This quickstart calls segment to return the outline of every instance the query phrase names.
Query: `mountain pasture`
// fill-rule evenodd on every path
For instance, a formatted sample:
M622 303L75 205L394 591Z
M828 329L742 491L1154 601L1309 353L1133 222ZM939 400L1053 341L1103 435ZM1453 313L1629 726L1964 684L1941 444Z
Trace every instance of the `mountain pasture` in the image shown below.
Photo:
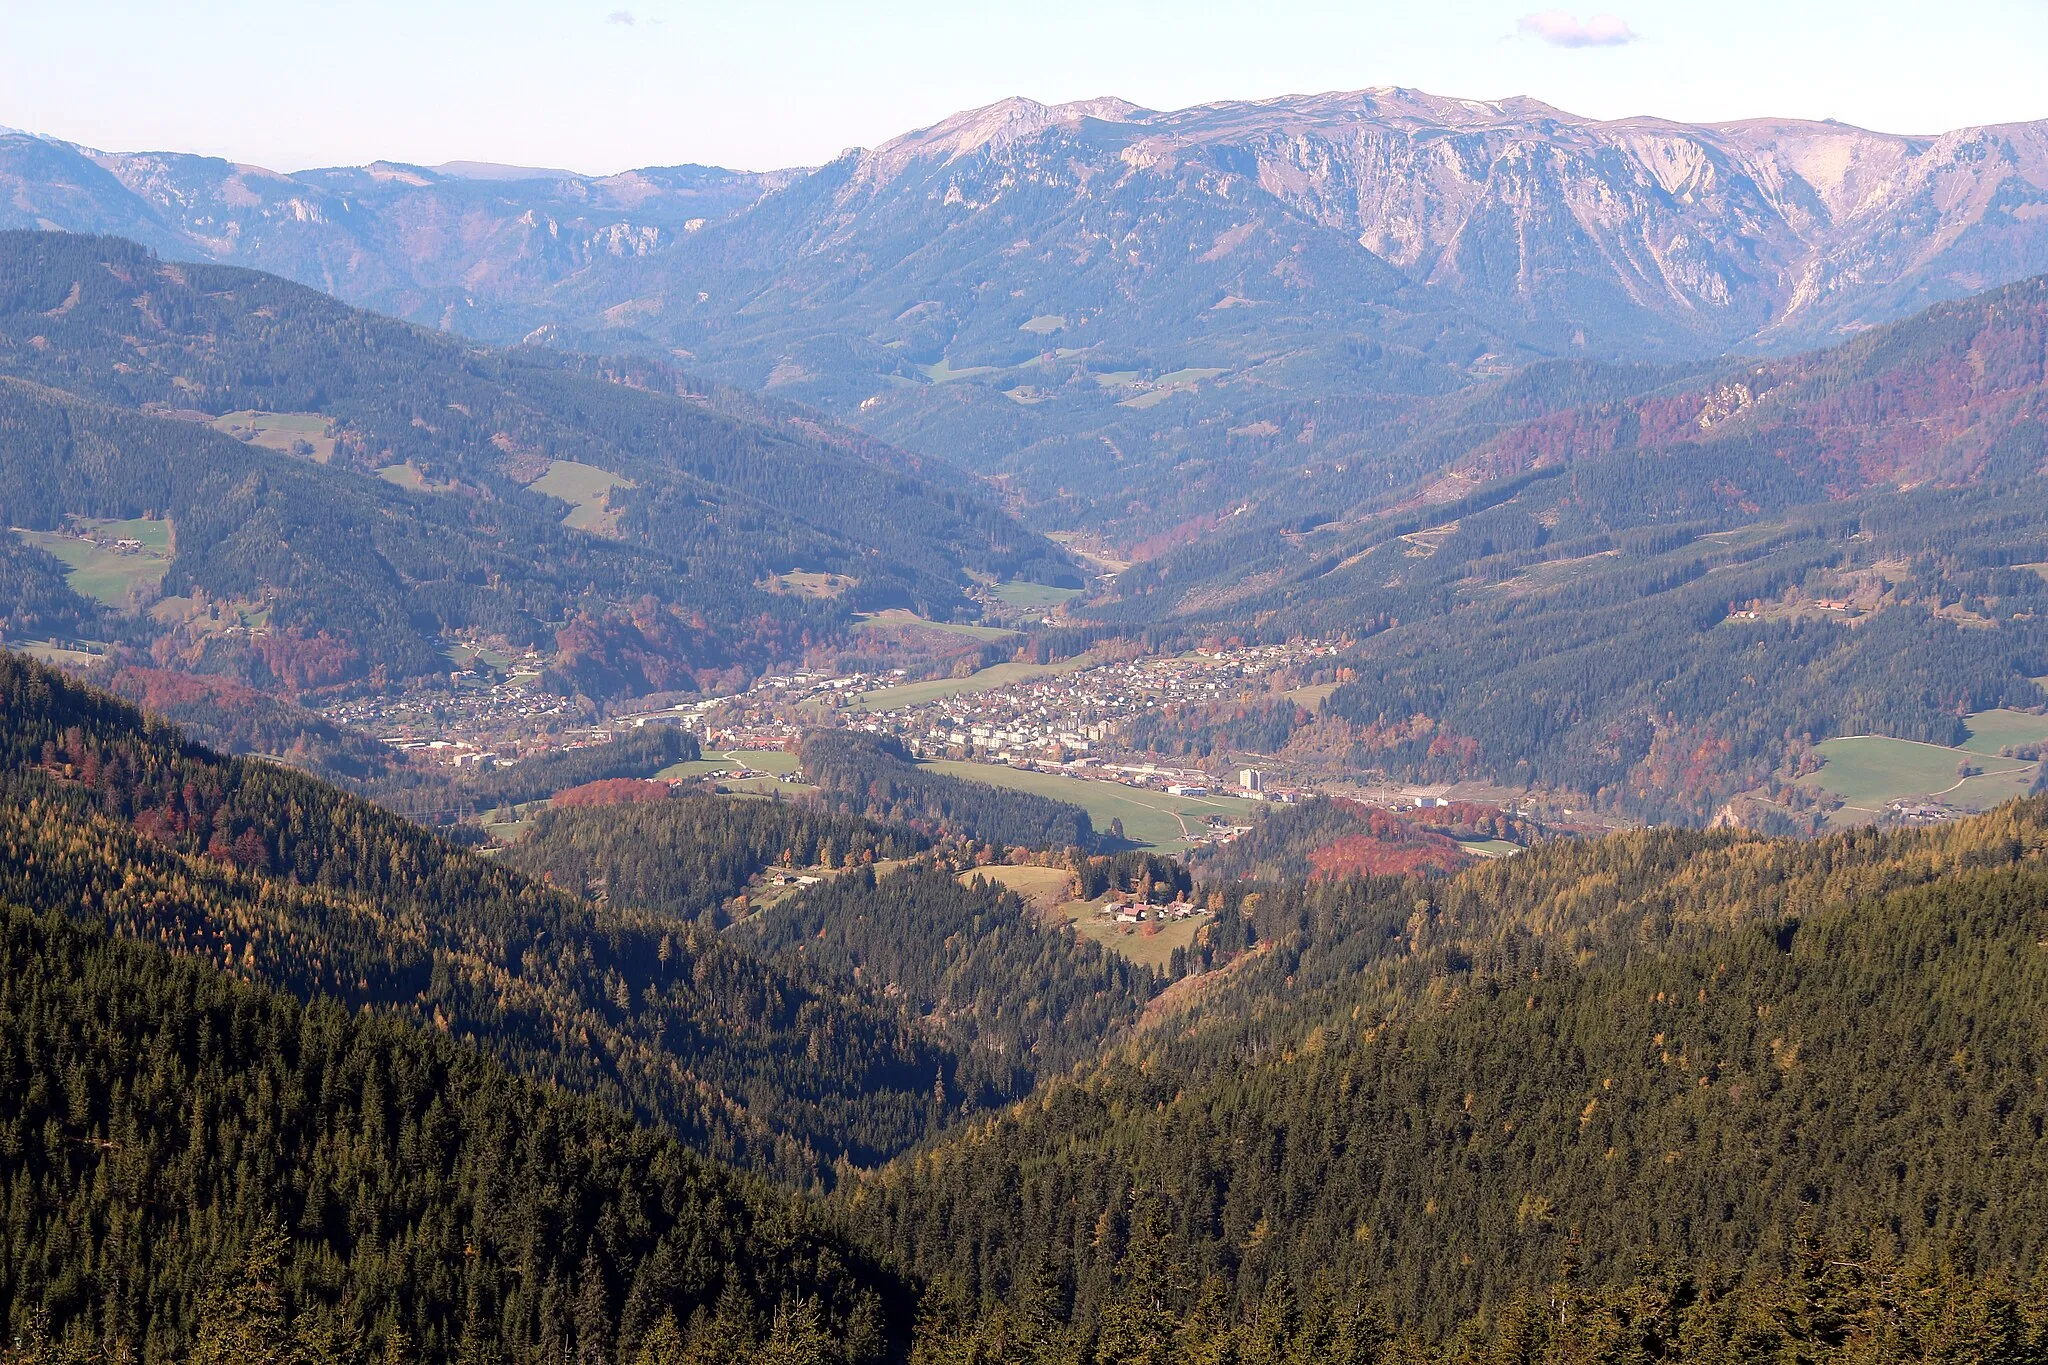
M572 510L560 518L564 526L599 534L610 534L612 527L608 498L612 489L636 487L632 480L592 465L572 461L556 460L551 462L546 473L529 485L529 489L570 504Z
M335 445L331 419L319 413L301 412L278 413L249 409L226 414L213 420L214 429L253 445L325 464L331 461Z
M171 524L166 520L151 518L117 520L75 519L72 533L15 530L21 540L56 557L68 567L67 580L74 591L113 607L124 606L137 586L158 584L171 563Z
M1111 781L1088 779L969 761L933 760L922 765L962 779L1023 791L1082 806L1098 831L1107 832L1113 820L1122 820L1125 838L1137 846L1163 852L1178 852L1188 845L1190 834L1200 829L1212 813L1236 817L1245 809L1242 802L1227 798L1181 797Z
M1836 738L1816 746L1826 764L1806 781L1837 796L1845 803L1841 823L1858 823L1896 801L1926 797L1965 809L1985 809L2007 799L2025 794L2037 769L2037 764L1974 751L1871 735ZM1964 765L1982 772L1965 774Z

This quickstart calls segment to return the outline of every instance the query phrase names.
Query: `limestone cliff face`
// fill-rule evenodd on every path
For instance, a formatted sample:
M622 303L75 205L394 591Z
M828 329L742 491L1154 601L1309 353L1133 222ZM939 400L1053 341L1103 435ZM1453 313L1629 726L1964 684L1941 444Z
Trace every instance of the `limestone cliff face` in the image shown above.
M1130 230L1164 240L1217 212L1237 220L1214 238L1179 245L1208 259L1244 250L1266 222L1279 220L1297 247L1318 231L1341 235L1364 271L1379 263L1537 341L1607 350L1651 345L1686 349L1820 341L2048 268L2048 122L1962 130L1937 137L1895 136L1833 124L1767 120L1698 127L1645 118L1601 123L1526 100L1476 102L1384 89L1151 113L1116 101L1049 107L1018 99L966 113L858 156L805 247L814 251L862 240L863 227L907 197L941 220L1008 206L1019 216L1019 244L1037 245L1046 196L1145 205Z

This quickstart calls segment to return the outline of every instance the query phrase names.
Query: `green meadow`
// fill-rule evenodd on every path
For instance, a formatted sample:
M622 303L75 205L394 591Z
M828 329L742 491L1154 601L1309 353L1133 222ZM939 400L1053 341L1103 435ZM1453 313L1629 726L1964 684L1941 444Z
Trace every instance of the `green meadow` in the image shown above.
M1928 797L1965 810L1987 809L2013 797L2026 794L2040 766L2035 762L1998 757L1998 747L2048 740L2048 718L1994 710L1967 717L1972 736L1961 749L1878 736L1853 736L1826 741L1815 747L1825 761L1824 767L1804 780L1841 798L1846 808L1836 823L1847 823L1878 812L1894 801ZM1964 763L1983 771L1967 778L1958 770Z
M1027 582L1013 582L1004 584L994 590L994 596L1009 605L1027 609L1053 607L1081 595L1082 589L1064 588Z
M67 581L74 591L110 606L122 606L135 585L159 583L171 562L171 522L161 519L143 518L119 520L77 518L72 525L105 541L132 539L141 542L141 552L119 552L69 534L16 529L18 538L55 556L68 567Z
M949 360L943 358L937 362L919 367L924 374L935 384L942 384L996 372L998 367L990 366L973 366L957 369L951 367Z
M983 642L1007 639L1016 636L1019 632L1003 628L962 623L932 621L904 608L891 608L878 613L860 614L855 629L906 628L925 629L960 635Z
M297 412L283 413L244 410L219 416L212 423L217 430L257 446L326 463L331 460L335 445L331 420L322 414ZM307 450L297 449L303 443Z
M598 467L573 461L551 461L546 474L527 486L532 490L571 504L572 510L561 518L563 524L575 529L600 533L608 529L608 496L613 489L635 487L633 481Z
M1138 924L1123 924L1100 914L1104 901L1068 902L1061 912L1082 936L1140 965L1163 971L1169 966L1174 949L1191 946L1200 930L1213 917L1206 913L1195 914L1184 920Z
M1126 838L1134 844L1160 851L1179 851L1189 844L1181 820L1192 831L1200 831L1210 814L1221 814L1234 822L1245 818L1245 805L1237 799L1176 797L1161 791L1129 787L1120 783L1011 768L1007 766L966 761L932 760L922 766L967 780L1029 792L1078 805L1087 810L1098 831L1108 831L1113 820L1121 819Z

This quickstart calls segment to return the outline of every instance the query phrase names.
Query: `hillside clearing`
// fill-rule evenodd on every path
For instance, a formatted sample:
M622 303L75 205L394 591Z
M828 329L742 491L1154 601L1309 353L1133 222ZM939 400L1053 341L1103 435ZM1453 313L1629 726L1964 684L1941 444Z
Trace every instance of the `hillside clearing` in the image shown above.
M1079 596L1083 590L1076 588L1063 588L1028 582L1014 582L1004 584L995 589L994 594L998 599L1012 606L1029 609L1053 607Z
M1056 912L1064 905L1074 889L1074 876L1065 869L1033 866L994 865L969 869L958 874L960 882L965 886L980 878L999 884L1015 892L1042 917Z
M920 629L960 635L979 641L996 641L1014 637L1018 632L1003 628L962 623L933 621L904 608L891 608L881 612L859 615L855 629L878 629L891 628Z
M551 462L546 473L527 486L531 490L571 504L571 510L561 518L562 524L578 530L599 534L611 534L615 529L615 518L608 505L609 495L613 489L637 487L633 481L598 467L577 462L557 460Z
M1179 797L1118 783L967 761L931 760L922 765L962 779L1025 791L1078 805L1087 810L1098 833L1108 833L1113 820L1122 820L1125 838L1139 847L1170 853L1184 850L1189 844L1188 833L1201 830L1212 813L1240 819L1245 808L1241 802L1228 798Z
M1163 972L1169 967L1174 949L1191 947L1199 932L1213 917L1205 912L1179 921L1124 924L1100 913L1104 905L1119 898L1112 897L1099 901L1074 901L1061 906L1061 912L1082 936L1138 964Z
M118 520L76 518L71 532L30 531L16 528L15 533L22 541L53 555L67 566L66 580L74 591L112 607L125 606L137 585L160 583L171 562L171 523L154 517Z
M1985 809L2013 796L2024 795L2039 767L2035 763L2000 758L1977 751L1876 736L1857 736L1832 739L1816 746L1826 763L1804 781L1840 797L1852 822L1881 812L1889 803L1916 798L1933 798L1961 809ZM1964 763L1983 769L1982 775L1965 777L1958 769Z
M937 362L919 367L933 384L943 384L997 372L998 366L971 366L959 369L952 368L949 361L943 358Z
M325 464L330 462L336 445L331 419L319 413L243 410L218 417L212 423L216 430L249 444Z

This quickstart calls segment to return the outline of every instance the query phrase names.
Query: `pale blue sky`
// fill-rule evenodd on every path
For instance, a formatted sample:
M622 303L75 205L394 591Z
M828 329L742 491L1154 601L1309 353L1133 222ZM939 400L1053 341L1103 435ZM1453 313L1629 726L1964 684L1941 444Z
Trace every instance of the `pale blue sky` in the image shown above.
M1607 0L1590 6L1486 0L1266 0L1262 3L1037 0L1033 3L792 0L357 0L353 3L229 0L0 0L0 122L106 148L201 151L281 169L370 161L496 160L595 171L690 161L756 168L813 163L1013 93L1055 101L1113 93L1153 107L1392 83L1478 99L1525 93L1595 117L1650 113L1696 121L1773 114L1832 118L1893 131L1930 132L1967 124L2048 117L2048 1Z

